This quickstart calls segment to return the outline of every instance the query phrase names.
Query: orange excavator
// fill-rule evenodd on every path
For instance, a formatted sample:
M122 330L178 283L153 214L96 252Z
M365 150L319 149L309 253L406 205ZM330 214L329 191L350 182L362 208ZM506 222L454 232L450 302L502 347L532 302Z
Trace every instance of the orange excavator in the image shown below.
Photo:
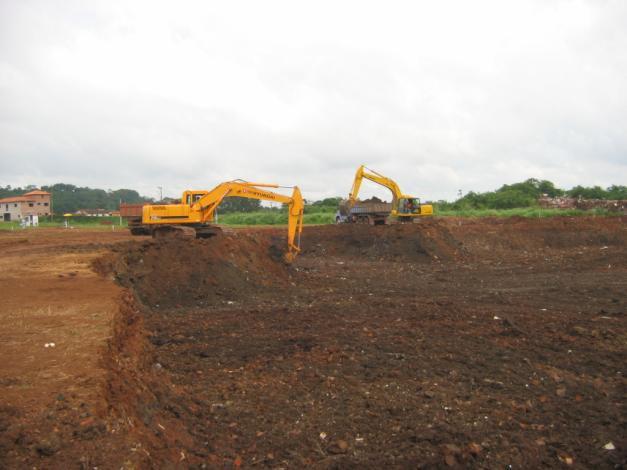
M129 222L129 228L133 234L150 234L154 237L184 236L206 238L216 235L222 230L213 224L215 217L216 210L223 199L227 197L240 197L284 203L288 205L288 227L287 250L284 257L287 262L292 262L300 251L300 237L303 226L303 220L304 202L299 188L294 185L292 195L288 196L271 191L265 188L279 188L277 184L253 183L241 180L235 180L220 184L210 191L204 190L187 190L183 193L180 204L143 205L141 221L137 220L133 223Z

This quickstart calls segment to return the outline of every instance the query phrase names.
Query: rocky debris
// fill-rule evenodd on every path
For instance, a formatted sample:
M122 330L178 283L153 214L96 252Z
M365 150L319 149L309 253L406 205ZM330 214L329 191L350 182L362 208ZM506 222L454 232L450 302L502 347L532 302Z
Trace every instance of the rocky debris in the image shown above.
M38 441L35 445L35 449L38 454L49 457L53 455L60 450L61 446L61 439L57 433L51 433L46 437Z

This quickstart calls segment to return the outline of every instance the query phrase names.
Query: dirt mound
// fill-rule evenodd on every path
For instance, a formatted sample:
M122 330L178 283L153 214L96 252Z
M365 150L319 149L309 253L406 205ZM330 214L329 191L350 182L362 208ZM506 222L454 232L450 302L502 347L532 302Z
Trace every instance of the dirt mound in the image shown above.
M364 203L383 203L388 201L384 201L375 196L374 196L369 199L361 200L359 200L359 202Z
M133 289L143 303L150 308L162 308L182 306L204 306L237 301L245 299L258 289L267 288L286 281L288 269L282 260L283 251L280 238L269 234L234 233L203 240L151 240L113 248L113 255L99 261L96 268L99 272L111 272L120 284Z
M624 246L627 241L627 217L557 217L536 219L517 217L510 218L458 219L447 219L443 221L449 228L451 234L458 240L463 240L464 246L469 254L488 258L508 256L516 256L524 252L540 252L548 250L578 250L582 248Z
M455 239L446 225L437 220L431 219L412 224L402 224L387 226L373 226L357 224L345 224L330 226L308 227L303 238L304 247L302 252L306 256L317 256L326 255L373 260L392 260L418 262L424 262L436 259L445 260L451 260L461 257L464 252L462 243Z

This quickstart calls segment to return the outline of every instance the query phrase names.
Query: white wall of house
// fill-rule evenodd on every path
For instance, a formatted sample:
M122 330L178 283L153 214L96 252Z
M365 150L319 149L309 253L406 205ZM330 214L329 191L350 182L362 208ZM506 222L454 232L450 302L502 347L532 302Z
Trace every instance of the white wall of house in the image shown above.
M51 198L50 194L37 194L41 191L35 191L21 196L8 198L14 201L4 201L0 200L0 221L18 221L31 216L45 217L50 215L51 211Z
M0 214L2 214L2 220L17 221L21 220L22 216L22 212L21 210L22 204L18 202L8 202L0 204Z

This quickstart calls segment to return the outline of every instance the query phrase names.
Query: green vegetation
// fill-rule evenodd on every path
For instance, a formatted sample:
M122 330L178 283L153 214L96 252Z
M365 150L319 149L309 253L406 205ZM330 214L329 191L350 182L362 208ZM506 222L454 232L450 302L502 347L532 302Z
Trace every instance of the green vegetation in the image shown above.
M568 216L568 217L585 216L599 216L622 215L621 213L613 212L603 209L582 210L578 209L549 209L538 207L517 208L507 209L474 209L470 208L460 209L455 209L447 208L439 209L436 204L434 211L435 215L445 217L449 216L460 217L541 217Z
M585 199L595 199L618 200L627 200L627 186L612 185L606 189L604 189L598 186L590 187L575 186L570 190L566 192L569 197L581 197Z
M68 184L59 183L49 186L43 186L40 188L30 185L23 188L13 188L10 186L0 187L0 198L18 196L35 189L40 189L52 193L53 209L55 213L72 213L80 209L95 209L118 210L120 201L127 203L134 203L153 202L152 199L140 196L138 192L134 190L126 189L110 190L94 189L86 187L79 187Z
M82 228L106 230L112 230L111 226L120 227L120 221L119 217L96 217L74 216L68 218L69 225L76 228ZM63 216L54 216L51 221L50 217L40 217L39 222L39 227L64 227L65 219ZM10 222L0 222L0 230L12 230L21 229L20 223L16 221ZM126 228L126 222L122 219L122 227Z
M287 224L288 219L286 206L279 208L265 208L260 206L257 210L248 212L224 212L224 204L231 199L241 199L239 198L228 198L219 206L219 223L229 225L274 225ZM304 213L304 224L329 224L335 222L335 215L341 198L337 197L309 203L306 201Z
M220 224L233 225L276 225L287 224L288 220L287 209L267 209L259 211L244 213L235 213L219 214L218 220ZM304 219L304 224L325 224L334 223L336 208L330 211L328 207L312 206L307 205L305 208Z
M246 213L258 211L262 209L260 200L253 199L240 197L230 197L224 199L220 205L219 208L220 213Z
M504 185L495 191L480 193L470 192L461 198L451 203L444 201L440 201L434 205L439 209L438 215L452 211L460 211L494 209L498 210L520 208L538 208L538 198L544 195L551 197L565 196L572 197L580 197L595 199L627 199L627 187L614 185L606 189L598 187L586 188L579 186L575 187L568 191L556 188L552 182L545 180L532 179L519 183Z

